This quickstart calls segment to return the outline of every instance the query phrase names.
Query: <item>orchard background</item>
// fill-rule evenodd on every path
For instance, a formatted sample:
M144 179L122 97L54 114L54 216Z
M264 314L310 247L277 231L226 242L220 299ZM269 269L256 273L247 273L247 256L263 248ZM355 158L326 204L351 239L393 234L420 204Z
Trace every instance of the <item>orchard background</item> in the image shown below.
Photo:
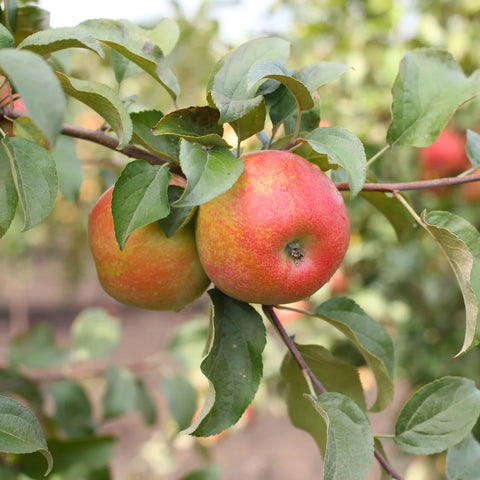
M50 479L154 479L319 478L325 461L324 479L391 478L420 479L476 479L480 466L478 338L480 183L464 181L480 164L480 74L480 12L477 1L407 2L371 1L271 1L271 15L288 12L288 28L264 18L231 45L222 37L215 2L204 2L192 12L173 1L170 18L148 18L138 27L128 24L124 39L112 38L115 22L90 23L88 30L49 31L49 14L33 1L2 1L0 69L14 87L3 86L1 129L12 139L3 141L0 195L0 316L1 341L0 400L0 477L15 480L42 478L48 466ZM377 439L375 452L368 446L369 431L355 431L332 411L325 413L333 429L326 438L321 413L307 410L308 400L294 393L308 390L298 368L266 316L267 341L263 353L262 378L245 413L220 418L230 429L205 438L183 434L203 405L209 384L200 368L209 333L210 299L206 294L179 313L145 311L123 306L109 297L99 286L87 239L87 215L100 195L120 177L128 162L164 158L162 137L149 131L162 116L191 106L205 106L218 60L246 43L263 48L266 36L289 41L288 70L275 74L301 104L306 94L291 76L307 65L322 62L339 73L311 92L315 107L304 113L304 130L328 132L327 125L343 128L361 141L367 161L362 194L349 193L362 160L331 151L305 154L316 158L343 190L350 217L352 234L347 255L333 280L295 310L276 310L278 317L317 377L365 410L359 379L367 397L371 427ZM349 329L334 315L332 297L358 318L362 328L374 328L371 338ZM161 47L160 78L155 78L148 53L137 51L140 36ZM449 156L430 159L422 147L433 142L441 130L459 139L437 148ZM15 164L28 186L14 185L22 200L14 210L6 172ZM270 130L253 126L240 146L247 151L261 146ZM236 155L237 135L226 122L223 135ZM387 194L367 192L366 184L398 185ZM423 114L405 140L408 123L419 105ZM415 182L443 177L433 189ZM423 429L422 436L408 424L416 417ZM203 136L190 126L183 139ZM257 62L255 46L243 63ZM19 90L31 118L15 99ZM123 139L129 156L114 150ZM58 174L58 183L50 184L52 167ZM439 430L442 418L450 420L446 431ZM282 128L292 134L291 116ZM426 409L414 404L422 393ZM148 124L143 110L154 110ZM338 441L324 450L327 438ZM388 345L395 353L377 351ZM28 37L43 30L46 36ZM41 178L49 188L38 187Z

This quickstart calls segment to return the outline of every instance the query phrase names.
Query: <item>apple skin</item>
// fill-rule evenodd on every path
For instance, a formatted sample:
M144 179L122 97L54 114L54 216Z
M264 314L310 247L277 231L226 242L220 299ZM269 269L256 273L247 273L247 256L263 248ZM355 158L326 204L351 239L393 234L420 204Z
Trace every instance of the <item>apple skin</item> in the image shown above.
M230 190L199 207L196 225L197 246L202 264L207 274L215 285L226 294L241 301L271 305L291 303L307 298L327 282L340 265L348 248L350 233L348 214L343 198L332 181L315 165L294 153L270 150L250 153L243 156L245 167L241 176Z
M167 238L156 221L136 230L130 235L123 250L119 249L115 237L111 205L113 187L111 187L98 199L89 216L89 241L99 280L105 291L119 302L142 309L179 311L200 296L206 289L210 282L200 263L195 243L194 228L191 222L185 226L172 237Z

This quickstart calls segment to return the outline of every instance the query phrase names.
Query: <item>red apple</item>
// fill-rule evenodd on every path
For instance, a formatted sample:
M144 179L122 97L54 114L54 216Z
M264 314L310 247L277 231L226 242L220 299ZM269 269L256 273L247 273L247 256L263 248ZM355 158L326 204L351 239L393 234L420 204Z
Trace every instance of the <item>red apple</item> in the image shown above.
M166 238L157 221L136 230L130 235L123 250L120 250L115 238L111 204L113 186L99 198L89 216L89 240L100 283L108 294L120 302L138 308L154 310L170 310L179 311L198 297L205 291L210 282L200 263L195 243L194 230L192 223L186 225L172 237Z
M260 151L247 154L243 158L245 165L244 172L230 190L199 207L196 228L197 244L202 265L213 283L226 294L245 302L267 304L282 304L296 302L310 296L327 282L342 262L349 243L350 228L347 210L342 197L332 181L315 165L293 153L282 151Z

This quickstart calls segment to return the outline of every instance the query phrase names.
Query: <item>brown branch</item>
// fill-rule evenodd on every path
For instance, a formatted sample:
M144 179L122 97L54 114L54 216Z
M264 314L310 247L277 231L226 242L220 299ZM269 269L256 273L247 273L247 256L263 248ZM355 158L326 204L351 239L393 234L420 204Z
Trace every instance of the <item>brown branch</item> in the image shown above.
M362 188L362 191L383 192L405 191L412 190L416 190L436 188L445 187L467 183L478 181L480 181L480 173L473 174L460 177L447 177L429 180L395 183L365 183ZM340 182L335 184L340 191L346 191L350 190L348 182Z
M319 394L326 393L327 391L308 366L294 342L285 330L276 313L273 306L269 305L262 305L262 309L277 331L302 372L306 373L311 381L312 384ZM403 478L398 474L384 457L379 450L375 448L374 451L374 455L381 466L390 477L397 480L403 480Z
M185 176L179 166L171 163L168 157L159 155L133 145L128 145L122 149L118 149L119 141L100 130L94 130L70 124L64 124L62 128L61 133L65 135L99 144L111 149L119 152L131 158L140 159L144 160L153 165L168 165L171 172L178 175ZM471 182L480 181L480 173L458 177L448 177L436 179L397 183L365 183L362 188L362 191L381 192L389 192L428 189L446 187ZM0 108L0 115L8 118L15 119L26 115L18 110L6 108ZM346 191L350 190L349 182L340 182L335 184L340 191Z
M180 166L170 163L168 156L163 157L133 145L128 145L121 149L117 149L119 144L118 140L108 135L101 130L94 130L75 125L67 124L63 124L60 133L75 138L81 139L104 146L112 150L117 151L131 158L144 160L153 165L169 165L169 168L172 173L183 176ZM16 119L25 116L25 113L15 109L4 108L0 109L0 115L12 119Z

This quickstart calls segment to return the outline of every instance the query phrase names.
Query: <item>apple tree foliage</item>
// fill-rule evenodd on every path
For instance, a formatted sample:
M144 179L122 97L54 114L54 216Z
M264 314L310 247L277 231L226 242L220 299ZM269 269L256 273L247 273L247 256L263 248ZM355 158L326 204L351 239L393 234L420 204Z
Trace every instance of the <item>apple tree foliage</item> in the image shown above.
M3 131L0 150L0 236L8 231L16 214L23 215L25 231L46 220L59 193L76 201L82 175L72 153L74 136L99 143L126 154L127 161L114 186L112 206L117 242L122 249L135 229L158 220L168 236L192 219L197 207L231 188L243 171L240 155L245 144L256 148L291 149L328 171L341 190L348 191L347 203L358 197L381 212L397 233L399 241L418 227L443 252L463 297L465 310L463 342L457 349L460 357L480 343L480 233L470 222L453 212L438 210L415 211L407 191L426 187L419 183L385 184L373 174L371 166L385 151L399 152L406 147L425 147L433 142L460 106L480 94L480 69L467 75L448 51L421 48L405 52L392 87L391 117L383 148L368 160L362 141L344 126L320 126L322 87L352 72L349 65L320 61L293 70L289 65L291 45L284 39L272 37L256 38L240 45L218 61L206 86L205 104L178 107L180 83L167 60L178 38L178 26L169 19L148 30L123 20L94 19L69 28L44 28L44 11L36 7L4 1L0 29L0 68L8 93L2 101L2 115L13 123L13 137ZM333 297L306 314L349 340L375 377L377 392L372 407L367 404L357 368L318 344L299 344L285 332L275 313L289 307L255 306L232 299L213 287L209 292L211 307L210 331L205 336L206 352L199 366L210 385L203 407L192 424L195 409L191 385L182 377L165 378L162 387L171 412L183 433L201 437L212 436L236 424L254 399L264 374L263 354L267 341L265 320L271 321L289 349L279 367L285 387L285 397L291 424L310 433L323 456L325 480L361 480L368 474L375 457L391 478L401 478L385 456L382 443L392 441L406 454L431 455L447 451L446 478L472 478L480 461L480 445L471 432L480 415L480 391L472 379L460 376L445 376L421 386L407 401L396 418L391 441L375 437L366 413L384 411L394 399L394 343L387 329L351 298ZM72 331L73 346L68 349L56 346L49 325L38 326L10 343L8 365L0 371L0 451L5 453L0 466L2 478L38 478L47 471L51 478L110 478L108 466L116 439L98 433L88 395L79 383L69 378L55 379L44 394L21 368L61 365L81 359L108 358L119 344L118 323L102 310L88 309L76 317ZM77 78L62 64L60 55L79 48L108 62L118 86L126 79L128 67L151 77L173 102L171 111L140 110L120 96L116 88L93 79ZM131 370L111 363L105 371L107 387L101 402L103 420L115 418L132 409L139 410L146 425L156 423L156 406L145 384ZM82 131L66 123L66 108L71 99L81 102L105 119L105 131ZM480 167L480 135L469 129L466 150L473 169ZM218 478L219 472L215 466L192 473L192 478ZM168 187L172 173L186 177L187 187ZM13 94L20 96L28 113L11 110ZM45 413L43 395L48 395L55 405L55 416ZM223 133L227 127L235 131L237 142L231 146ZM451 183L466 181L461 176ZM71 176L72 167L80 174Z

